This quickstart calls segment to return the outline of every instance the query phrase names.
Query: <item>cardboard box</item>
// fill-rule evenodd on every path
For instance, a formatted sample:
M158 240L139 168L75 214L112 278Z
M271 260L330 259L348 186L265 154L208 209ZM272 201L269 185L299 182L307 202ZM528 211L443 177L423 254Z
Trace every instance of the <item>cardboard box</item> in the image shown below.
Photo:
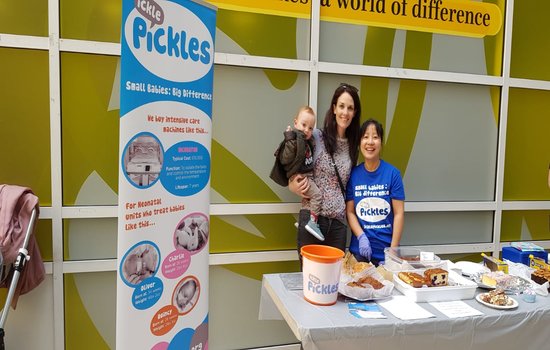
M502 258L513 262L520 263L524 264L528 266L530 265L529 255L534 255L532 256L538 257L542 259L546 262L548 261L548 253L545 251L522 251L514 247L510 246L502 247Z
M489 256L483 253L481 253L483 260L484 265L487 267L492 271L501 271L505 273L508 273L508 264L497 258L492 256Z
M529 266L534 269L536 270L539 269L543 269L550 270L550 265L543 259L535 256L531 254L529 256L530 264Z

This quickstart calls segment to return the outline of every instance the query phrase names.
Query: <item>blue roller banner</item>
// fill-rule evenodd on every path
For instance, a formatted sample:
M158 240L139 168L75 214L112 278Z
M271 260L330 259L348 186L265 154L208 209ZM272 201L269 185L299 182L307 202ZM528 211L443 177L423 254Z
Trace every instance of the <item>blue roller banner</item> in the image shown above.
M116 349L198 349L208 349L208 299L210 174L214 57L214 46L216 23L216 8L203 2L187 0L123 0L121 51L120 153L119 188Z

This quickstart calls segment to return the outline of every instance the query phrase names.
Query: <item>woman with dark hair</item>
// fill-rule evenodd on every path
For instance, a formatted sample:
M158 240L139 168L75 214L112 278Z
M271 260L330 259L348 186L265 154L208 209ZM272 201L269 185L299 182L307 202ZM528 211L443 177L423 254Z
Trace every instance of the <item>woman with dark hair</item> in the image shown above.
M310 244L322 244L332 246L345 251L347 236L345 190L351 170L356 163L358 157L359 131L361 112L361 106L357 88L347 84L341 84L336 89L333 95L330 106L326 113L322 130L315 129L313 135L315 143L313 177L322 194L322 204L318 219L318 224L325 239L323 242L306 232L305 226L310 218L309 207L309 199L305 194L309 187L308 179L304 176L297 176L289 181L289 190L303 197L299 218L297 240L298 253L302 246Z
M358 261L370 261L377 266L384 259L384 248L389 247L398 247L400 242L404 223L404 206L405 194L402 180L399 170L392 165L382 160L380 154L382 149L384 132L381 124L372 118L362 124L360 132L361 137L359 149L364 158L364 162L356 166L352 171L347 185L346 202L347 220L352 232L351 240L349 249Z

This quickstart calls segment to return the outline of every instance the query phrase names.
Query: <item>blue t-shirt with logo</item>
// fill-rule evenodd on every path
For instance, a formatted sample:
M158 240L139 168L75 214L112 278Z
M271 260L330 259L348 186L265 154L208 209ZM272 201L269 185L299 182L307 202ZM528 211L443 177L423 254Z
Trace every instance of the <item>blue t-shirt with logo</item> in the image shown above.
M404 188L401 176L399 170L392 165L380 159L380 166L373 172L367 171L363 163L360 164L353 168L347 186L346 197L346 201L354 200L355 212L359 222L370 242L372 249L372 258L379 261L384 261L384 248L390 246L392 237L394 214L392 208L392 199L401 200L405 200ZM350 250L353 254L359 254L358 240L354 234L351 235Z

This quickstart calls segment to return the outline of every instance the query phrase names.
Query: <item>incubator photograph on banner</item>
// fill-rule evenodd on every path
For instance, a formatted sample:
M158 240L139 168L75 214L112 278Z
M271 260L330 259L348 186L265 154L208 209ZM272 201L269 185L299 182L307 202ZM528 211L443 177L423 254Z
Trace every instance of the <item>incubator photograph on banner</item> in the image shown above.
M126 176L131 183L138 187L146 188L151 186L158 180L161 170L163 162L163 151L159 140L151 133L144 132L139 134L131 140L125 150L123 160L125 172Z

